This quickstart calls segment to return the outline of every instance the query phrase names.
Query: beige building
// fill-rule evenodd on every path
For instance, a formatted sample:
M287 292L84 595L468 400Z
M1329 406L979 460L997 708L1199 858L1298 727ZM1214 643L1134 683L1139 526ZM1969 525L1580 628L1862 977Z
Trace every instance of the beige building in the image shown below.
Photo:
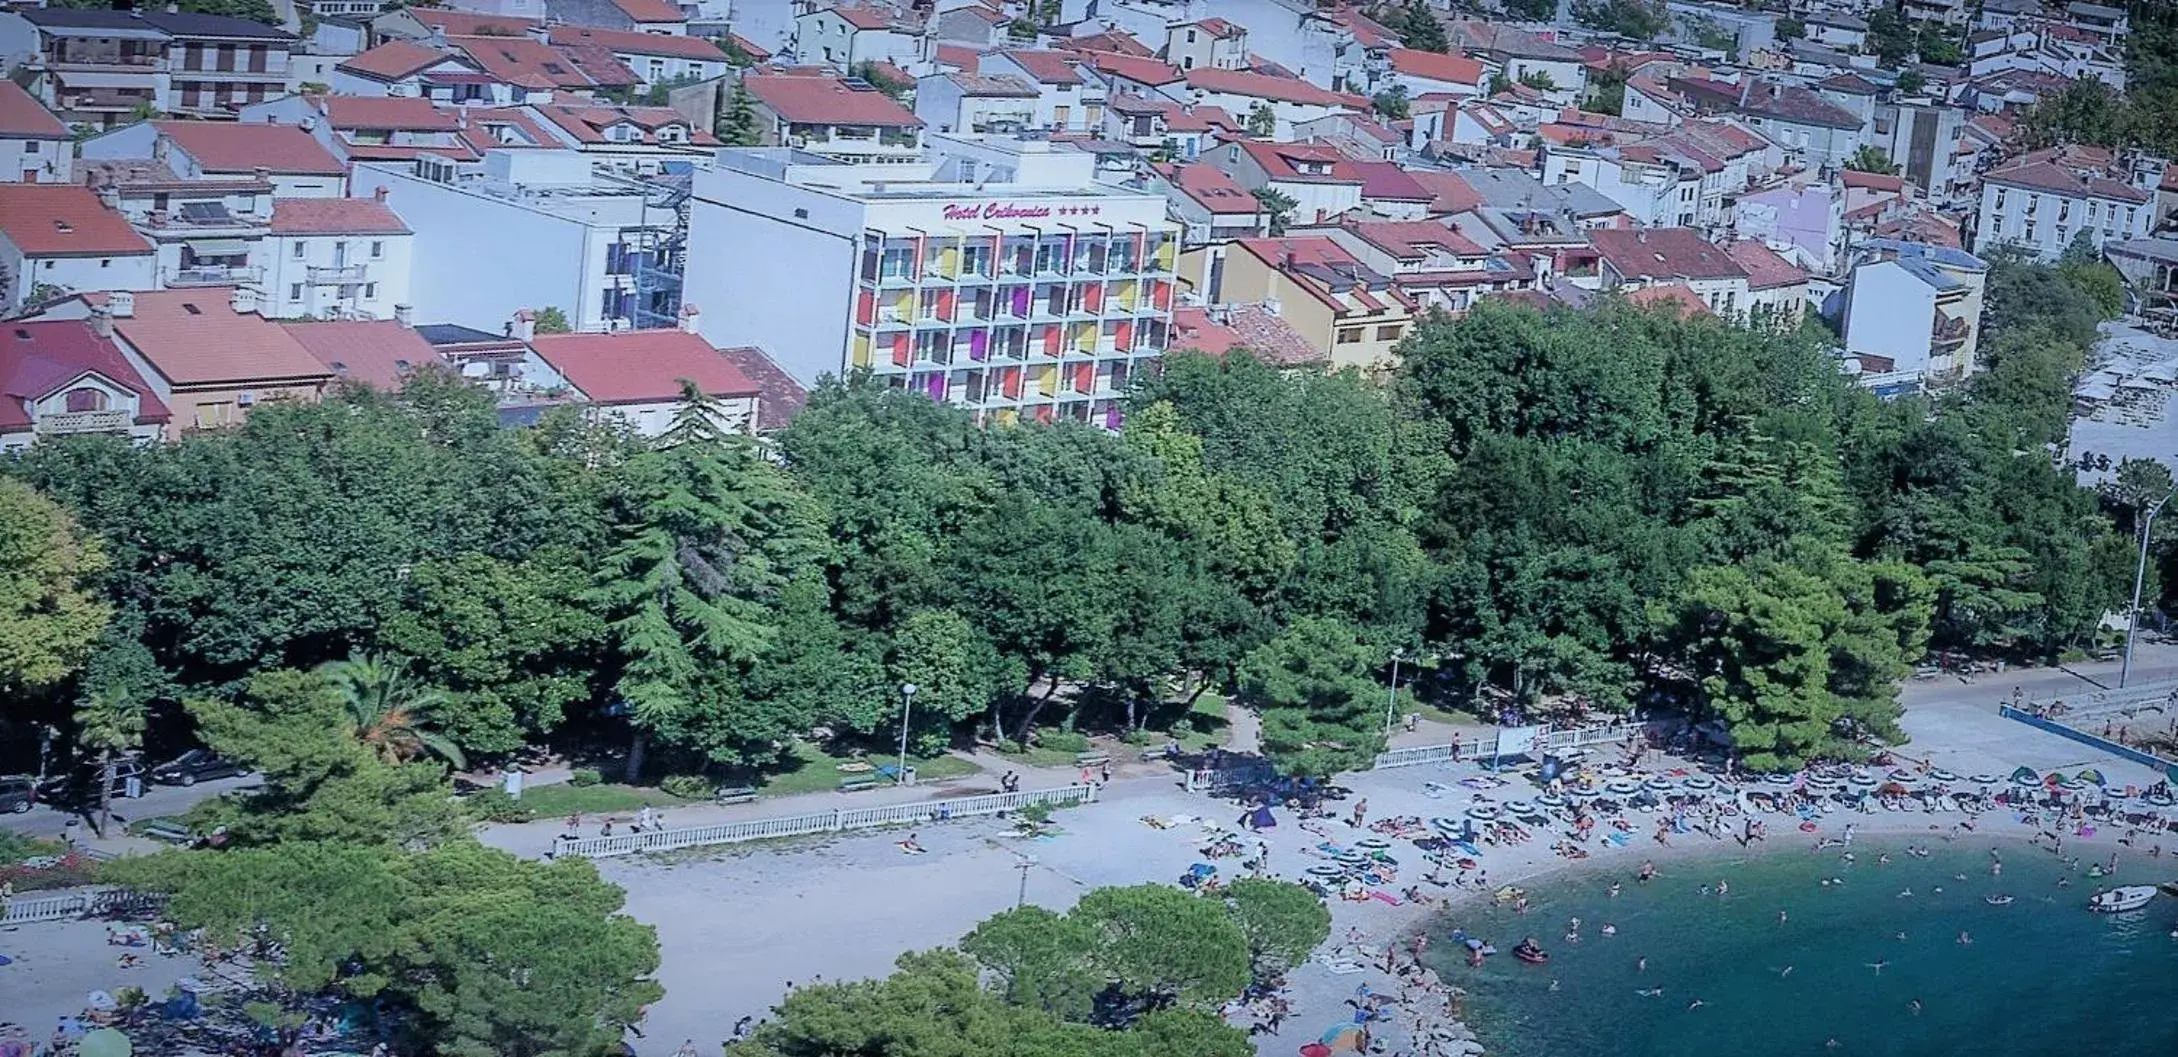
M1368 267L1327 236L1241 239L1234 244L1225 258L1217 305L1261 304L1271 309L1329 360L1332 370L1356 366L1368 370L1386 369L1396 364L1395 348L1414 323L1415 307L1408 295L1395 287L1390 277Z

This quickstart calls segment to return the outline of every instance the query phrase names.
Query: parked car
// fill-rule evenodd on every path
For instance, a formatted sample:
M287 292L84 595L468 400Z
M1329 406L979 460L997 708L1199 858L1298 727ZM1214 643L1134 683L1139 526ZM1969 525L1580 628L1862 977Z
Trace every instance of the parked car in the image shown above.
M26 776L0 776L0 812L20 814L28 812L38 799L37 784L33 778Z
M198 782L248 773L249 767L220 756L208 749L198 748L189 751L173 760L152 768L150 773L152 780L165 784L190 786Z
M52 801L94 802L99 799L99 785L105 768L99 762L88 762L73 770L49 777L38 789L39 798ZM143 787L151 781L146 765L138 757L126 757L113 761L112 794L115 798L128 798L130 778L138 781L137 795L142 795Z

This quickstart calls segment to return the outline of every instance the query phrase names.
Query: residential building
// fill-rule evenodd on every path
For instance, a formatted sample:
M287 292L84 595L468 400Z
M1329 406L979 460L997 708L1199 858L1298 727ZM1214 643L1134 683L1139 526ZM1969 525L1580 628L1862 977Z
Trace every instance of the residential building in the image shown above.
M1037 127L1039 90L1018 76L1007 75L990 76L972 73L941 73L919 79L915 97L915 114L926 126L941 133L956 132L975 133L1016 132Z
M168 10L127 11L38 7L0 12L0 55L22 67L16 79L69 122L104 128L154 110L189 116L226 116L240 106L278 96L287 90L290 57L299 40L284 30L242 18Z
M765 145L792 147L838 161L865 163L905 164L920 161L922 121L911 111L874 88L827 75L792 72L758 74L753 72L743 75L742 84L748 90L763 125Z
M1857 50L1865 47L1869 25L1866 19L1851 12L1821 8L1811 8L1801 20L1804 27L1804 39L1833 48Z
M1392 47L1388 52L1390 74L1387 87L1403 87L1410 99L1432 93L1441 93L1464 98L1481 96L1488 81L1482 62L1466 56Z
M1174 310L1173 337L1170 352L1193 352L1221 359L1242 352L1261 362L1287 370L1322 370L1330 360L1268 305L1214 304L1204 307L1181 307Z
M1630 291L1678 282L1691 290L1709 311L1728 319L1743 318L1751 301L1748 274L1730 253L1702 238L1698 232L1685 228L1649 228L1630 230L1592 230L1588 234L1601 263L1600 289Z
M398 319L372 320L341 320L283 323L285 331L333 375L332 383L375 388L384 392L397 392L421 372L436 368L453 369L413 327Z
M457 53L403 40L392 40L347 58L333 66L328 87L339 94L369 97L413 97L452 103L507 103L528 92L484 73L481 67Z
M1153 164L1140 180L1143 187L1165 195L1170 214L1182 224L1182 251L1178 269L1181 280L1214 301L1218 296L1226 247L1237 239L1268 235L1272 217L1258 198L1222 171L1205 162Z
M1221 108L1178 102L1161 96L1116 94L1109 99L1103 136L1173 160L1192 161L1222 140L1239 138L1245 134L1239 122Z
M1335 93L1298 79L1245 70L1199 68L1185 73L1185 91L1195 104L1221 107L1246 125L1259 107L1271 114L1271 139L1291 139L1295 123L1313 120L1343 109L1367 110L1370 104L1366 98Z
M1036 88L1034 127L1058 131L1095 131L1103 125L1106 95L1100 83L1094 84L1077 68L1083 58L1074 52L1024 49L988 53L979 57L978 70L982 75L1009 77Z
M144 13L143 18L169 34L168 59L171 87L169 112L187 116L229 116L240 107L287 93L290 59L299 39L283 30L244 18L170 11Z
M346 194L346 167L309 133L298 126L252 123L189 121L148 121L90 138L78 146L84 162L147 160L165 164L181 181L269 181L277 197L339 197Z
M1222 145L1205 156L1208 161L1250 192L1265 191L1287 196L1296 204L1286 222L1296 224L1319 223L1361 206L1364 181L1352 162L1334 147L1324 144L1243 140Z
M171 415L166 406L112 342L110 317L102 335L90 321L64 320L37 322L18 320L0 326L0 454L18 453L45 437L93 434L124 436L143 444L163 437Z
M33 96L12 81L0 79L0 182L43 183L67 183L72 181L73 139L67 127Z
M642 88L667 83L693 83L723 76L733 67L729 56L714 43L702 38L647 31L603 29L580 25L556 25L549 28L549 43L564 48L602 48L638 77Z
M672 328L600 334L534 335L529 343L536 354L574 393L595 423L622 425L643 436L658 437L671 426L683 402L682 380L690 381L715 404L714 425L729 433L752 434L757 424L761 388L727 356L694 332Z
M2158 158L2119 159L2100 148L2070 146L2033 152L2006 162L1984 174L1973 234L1975 253L2001 246L2017 247L2044 261L2054 260L2083 235L2094 246L2146 237L2155 228L2154 188L2160 185L2164 165Z
M315 401L334 375L279 325L261 315L255 290L247 287L146 292L85 293L46 308L36 318L87 320L102 334L109 331L116 347L171 413L165 439L178 441L187 431L219 429L241 425L254 409L281 400Z
M671 0L544 0L544 15L550 19L572 24L658 35L687 35L690 16Z
M808 10L795 18L792 43L795 57L802 62L820 62L847 72L863 62L885 62L900 66L911 65L920 58L922 27L887 7L870 4L843 4L825 9Z
M679 310L683 228L679 211L683 198L670 182L594 171L590 157L570 149L497 149L485 151L481 166L459 166L441 159L358 163L353 171L357 196L386 192L385 203L414 234L410 296L417 317L497 330L518 311L557 307L581 331L671 325ZM476 267L480 247L491 247L493 267Z
M606 47L595 45L555 45L544 39L549 31L537 26L527 36L445 36L442 42L497 84L512 86L515 102L542 102L570 97L584 99L630 91L642 84L642 79Z
M1921 21L1934 21L1953 26L1962 25L1967 22L1971 13L1968 0L1903 0L1899 10L1907 19Z
M146 286L113 288L158 289L213 286L256 285L263 281L275 188L270 178L226 179L184 179L164 160L85 160L82 166L85 183L107 207L118 212L154 248L153 281Z
M0 314L76 291L153 289L155 282L153 247L129 223L127 219L90 190L79 185L0 183Z
M1478 298L1531 285L1535 273L1515 260L1495 255L1444 223L1436 221L1367 221L1345 218L1335 225L1295 230L1294 236L1323 234L1372 271L1386 275L1413 301L1417 312L1435 309L1457 314L1467 311Z
M1741 308L1739 321L1792 330L1799 327L1809 303L1809 273L1757 240L1735 240L1724 245L1725 252L1746 273L1748 296Z
M1788 158L1813 166L1840 167L1865 144L1863 119L1813 89L1746 76L1736 83L1692 76L1672 77L1669 82L1698 112L1733 115L1780 147Z
M414 234L388 206L384 189L370 197L335 199L284 199L274 202L265 282L266 312L279 317L316 317L365 320L391 318L396 306L409 304Z
M1844 195L1831 184L1782 182L1740 195L1733 212L1734 232L1736 238L1758 240L1810 271L1828 276L1845 263L1842 258L1845 244Z
M668 107L628 106L555 102L525 106L521 110L537 119L535 124L549 135L546 146L574 148L612 168L645 172L661 171L666 160L703 157L721 144L708 129L697 127L681 111Z
M1556 104L1575 105L1586 94L1588 68L1579 52L1527 30L1501 23L1462 19L1447 24L1448 38L1454 47L1483 61L1491 74L1500 74L1510 81L1532 83Z
M1960 381L1978 370L1978 344L1987 268L1983 260L1958 250L1874 238L1855 247L1856 260L1844 292L1841 325L1848 364L1863 385L1887 394Z
M957 136L933 137L934 148L963 158L980 153L979 180L937 181L938 163L874 170L772 150L721 150L717 170L696 172L690 219L690 254L705 265L691 272L687 299L707 307L700 329L715 345L761 348L799 382L865 368L887 383L970 409L987 422L1073 420L1117 427L1125 396L1138 372L1151 368L1168 341L1180 236L1162 195L1097 183L1093 155L1047 140Z
M1332 370L1355 367L1373 371L1390 369L1397 364L1396 347L1416 319L1416 305L1389 275L1367 267L1332 238L1320 235L1239 240L1234 244L1226 262L1218 304L1275 304L1275 312L1323 356Z
M1249 65L1248 34L1244 27L1222 18L1212 17L1176 23L1168 27L1161 58L1184 71L1203 68L1235 70L1245 69Z

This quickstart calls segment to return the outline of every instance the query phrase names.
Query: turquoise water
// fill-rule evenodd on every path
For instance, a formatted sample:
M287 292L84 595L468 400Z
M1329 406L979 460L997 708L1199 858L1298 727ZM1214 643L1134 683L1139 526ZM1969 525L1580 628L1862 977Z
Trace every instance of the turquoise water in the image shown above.
M1469 1020L1495 1057L1750 1057L1769 1054L2062 1055L2174 1057L2178 1044L2178 900L2162 895L2140 912L2112 917L2088 913L2083 904L2099 881L2074 872L2069 889L2055 883L2066 871L2049 852L2010 842L1936 843L1928 860L1903 855L1906 842L1863 839L1853 849L1856 861L1781 847L1747 858L1734 854L1666 860L1656 881L1636 885L1633 860L1561 875L1530 885L1530 911L1461 908L1434 928L1429 957L1444 979L1469 989ZM2116 884L2178 880L2178 861L2124 849ZM1472 971L1445 934L1461 925L1505 951ZM1552 955L1548 965L1522 965L1509 952L1527 934ZM2107 840L2066 850L2083 856L2081 872L2114 849ZM1569 917L1582 918L1579 943L1565 941ZM1992 846L2003 855L2002 877L1988 874ZM2008 907L1985 904L1990 893L2013 894ZM1728 895L1700 894L1721 879L1729 883ZM1616 899L1605 890L1614 877L1624 883Z

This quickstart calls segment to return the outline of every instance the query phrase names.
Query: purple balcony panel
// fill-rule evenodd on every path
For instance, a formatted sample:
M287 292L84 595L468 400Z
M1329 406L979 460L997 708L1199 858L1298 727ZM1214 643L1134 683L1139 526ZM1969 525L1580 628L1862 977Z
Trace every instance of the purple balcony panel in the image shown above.
M989 331L980 329L971 332L969 337L970 353L971 360L982 361L988 359Z

